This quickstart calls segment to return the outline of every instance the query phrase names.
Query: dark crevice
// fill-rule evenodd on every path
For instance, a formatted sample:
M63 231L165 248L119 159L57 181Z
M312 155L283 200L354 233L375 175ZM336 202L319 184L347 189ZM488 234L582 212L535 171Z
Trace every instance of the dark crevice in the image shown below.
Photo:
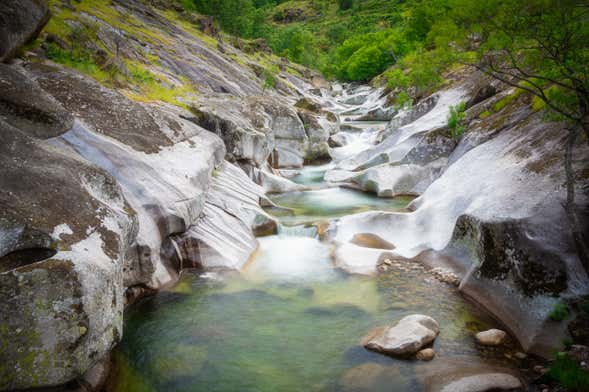
M52 257L57 253L54 249L44 248L30 248L13 251L1 257L0 258L0 273L2 273L24 266L38 262Z

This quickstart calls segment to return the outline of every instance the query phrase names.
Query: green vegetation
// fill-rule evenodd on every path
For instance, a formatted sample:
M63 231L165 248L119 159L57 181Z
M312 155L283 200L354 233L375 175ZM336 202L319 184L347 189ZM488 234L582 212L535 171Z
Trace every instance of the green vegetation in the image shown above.
M568 317L570 312L569 308L566 304L560 303L556 303L553 307L549 314L549 318L554 321L562 321Z
M574 360L570 358L564 353L560 353L556 358L549 370L548 375L549 377L565 388L570 391L585 391L589 390L589 373L581 368Z
M461 137L465 130L464 120L465 116L465 112L466 104L462 102L458 104L450 107L450 112L448 116L448 120L447 124L450 131L452 137L456 139Z

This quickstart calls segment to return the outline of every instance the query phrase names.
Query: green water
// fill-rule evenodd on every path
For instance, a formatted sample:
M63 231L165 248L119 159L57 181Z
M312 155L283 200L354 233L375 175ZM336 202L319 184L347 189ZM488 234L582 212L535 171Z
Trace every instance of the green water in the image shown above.
M321 189L295 192L282 194L270 195L270 199L276 204L291 210L269 210L269 212L278 217L281 222L286 225L299 225L343 216L372 210L391 211L402 211L414 197L398 197L390 199L377 198L368 193L350 189L338 188Z
M413 312L431 315L440 323L441 333L432 346L438 352L434 364L449 358L464 358L473 362L505 362L502 350L480 351L474 343L473 334L493 325L460 297L455 288L428 277L422 270L409 268L381 274L376 277L351 276L333 268L330 256L332 247L314 238L284 235L259 238L260 248L255 258L244 271L200 274L196 271L184 271L178 284L170 290L139 301L128 308L125 314L124 337L114 354L114 371L107 389L118 392L149 391L241 391L353 391L359 383L367 391L423 391L423 363L415 360L400 360L367 351L359 343L361 338L374 327L387 324ZM281 221L288 224L337 216L370 209L402 209L409 200L380 200L363 193L336 188L273 196L274 201L295 211L295 216L280 216ZM386 372L370 379L370 373L363 370L366 363L386 368Z

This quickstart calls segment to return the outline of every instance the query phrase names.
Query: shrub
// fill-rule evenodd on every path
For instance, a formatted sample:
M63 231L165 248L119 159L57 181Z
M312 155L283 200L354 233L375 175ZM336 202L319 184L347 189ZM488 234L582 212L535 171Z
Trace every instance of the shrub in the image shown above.
M548 316L551 320L556 321L562 321L569 316L569 308L566 304L560 303L556 303L553 307Z
M589 390L589 372L584 370L572 359L565 354L559 354L549 369L548 376L562 386L571 391L585 391Z
M448 120L447 124L450 130L450 132L453 138L458 138L464 133L465 129L463 122L465 115L465 108L466 106L464 102L458 104L450 107L450 112L448 116Z
M347 10L352 8L354 4L354 1L352 0L338 0L338 3L339 9L343 10Z

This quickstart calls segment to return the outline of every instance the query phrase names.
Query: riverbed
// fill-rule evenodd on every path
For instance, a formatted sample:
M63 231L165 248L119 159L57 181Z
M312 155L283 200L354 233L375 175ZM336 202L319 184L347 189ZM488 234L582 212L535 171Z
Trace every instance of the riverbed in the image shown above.
M283 173L307 189L269 196L278 207L267 209L280 221L279 234L260 238L258 250L242 271L184 271L175 287L139 301L128 308L125 315L124 338L114 354L114 370L109 389L115 391L397 391L424 391L428 363L410 359L397 359L368 351L360 344L361 338L374 327L387 324L413 313L427 314L438 321L442 332L432 345L437 354L433 364L460 363L517 367L513 354L517 347L509 343L501 349L482 348L474 343L474 333L498 325L461 296L455 286L437 280L420 265L411 263L370 276L354 275L335 268L332 260L333 244L320 240L316 227L320 222L328 224L343 216L373 210L405 212L413 197L378 198L370 194L325 183L323 176L333 163ZM372 122L361 124L352 120L345 139L347 144L332 151L334 159L344 159L369 147L386 123Z

